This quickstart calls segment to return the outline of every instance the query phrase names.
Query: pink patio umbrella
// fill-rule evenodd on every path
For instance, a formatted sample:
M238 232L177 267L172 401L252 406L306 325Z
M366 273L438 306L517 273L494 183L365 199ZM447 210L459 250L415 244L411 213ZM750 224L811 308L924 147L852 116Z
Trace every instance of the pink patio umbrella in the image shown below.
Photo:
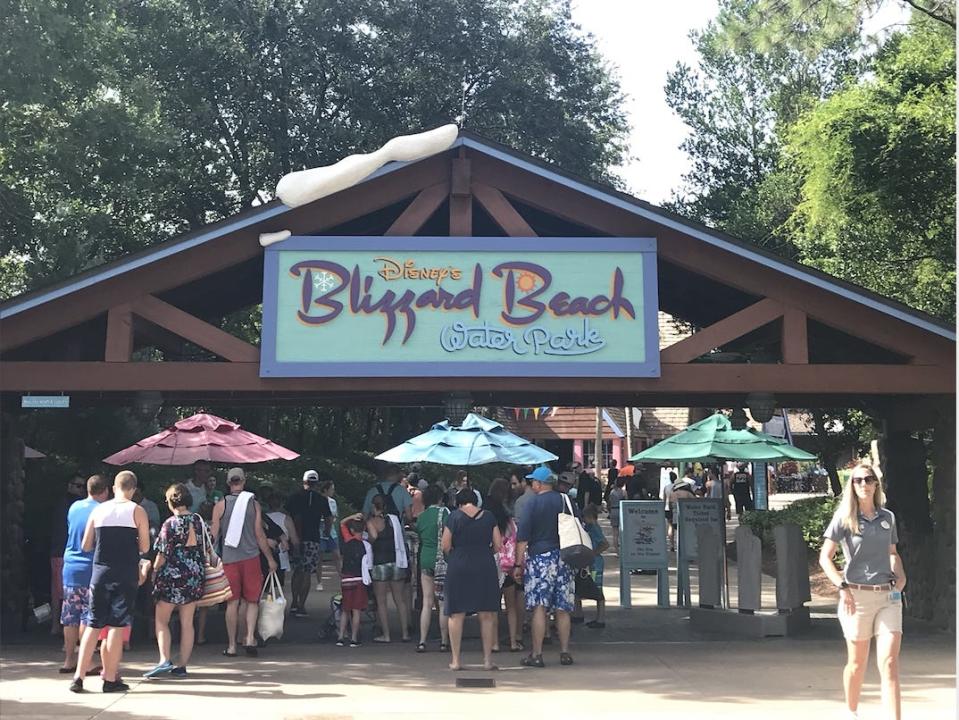
M207 460L212 462L239 464L256 463L279 459L290 460L297 458L299 454L280 446L265 438L244 430L237 424L210 414L200 413L179 421L171 427L141 441L104 459L105 463L118 466L133 463L168 465L189 465L198 460Z

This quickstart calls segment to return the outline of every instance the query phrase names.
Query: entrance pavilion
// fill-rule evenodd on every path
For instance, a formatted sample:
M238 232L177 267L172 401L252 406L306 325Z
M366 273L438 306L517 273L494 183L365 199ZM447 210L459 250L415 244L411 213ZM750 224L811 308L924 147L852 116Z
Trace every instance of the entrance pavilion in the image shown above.
M819 271L792 262L627 195L568 174L514 150L463 131L451 150L414 163L391 163L350 189L293 209L275 201L99 267L55 285L19 296L0 305L0 384L5 408L15 414L22 394L69 394L73 405L103 403L130 404L146 393L179 404L440 405L450 393L468 393L476 404L516 407L560 406L743 407L750 392L772 393L779 407L861 407L885 418L889 494L915 553L925 548L926 571L910 573L919 612L929 617L954 606L954 571L954 561L955 423L955 329L934 318ZM389 348L355 360L378 366L367 375L325 372L298 377L295 369L282 376L261 372L261 349L221 329L225 317L264 302L264 252L258 236L284 230L298 236L338 238L338 247L349 247L349 238L379 238L379 250L414 238L432 238L432 249L443 248L442 238L476 237L502 250L516 246L527 260L549 250L588 251L593 244L613 247L616 239L643 239L654 252L655 270L643 286L660 310L696 329L695 333L649 356L650 366L638 373L520 374L473 362L470 371L438 375L421 362L419 370L391 376ZM915 456L912 433L935 429L932 524L926 491L925 456ZM16 500L16 490L8 463L4 471L4 500ZM463 250L463 264L473 262L468 250ZM450 239L450 247L471 247Z

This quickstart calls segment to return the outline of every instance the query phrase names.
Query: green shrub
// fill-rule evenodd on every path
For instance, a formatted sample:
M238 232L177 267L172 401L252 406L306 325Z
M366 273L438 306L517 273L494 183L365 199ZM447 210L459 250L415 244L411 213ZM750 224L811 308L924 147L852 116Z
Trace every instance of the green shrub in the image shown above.
M813 497L796 501L784 509L769 511L746 511L741 519L741 524L751 528L766 548L773 548L773 528L782 524L791 523L799 526L810 553L817 554L821 549L823 540L822 536L837 507L839 499L832 497Z

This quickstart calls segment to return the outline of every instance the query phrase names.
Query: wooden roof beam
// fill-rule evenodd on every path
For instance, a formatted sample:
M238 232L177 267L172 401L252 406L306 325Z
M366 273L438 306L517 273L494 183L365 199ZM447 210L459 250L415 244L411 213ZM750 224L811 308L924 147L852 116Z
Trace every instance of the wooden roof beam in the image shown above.
M536 237L537 234L504 195L497 189L484 183L473 182L472 187L473 195L486 210L497 224L509 237Z
M412 202L394 222L386 232L385 236L412 236L424 225L442 204L450 192L450 182L443 182L423 189Z
M782 304L775 300L766 298L728 317L723 319L662 350L660 357L662 363L687 363L752 331L769 323L782 315L784 311Z
M892 396L956 394L954 368L907 365L853 364L816 364L798 365L770 364L663 363L660 378L579 378L523 377L315 378L260 378L258 361L242 362L5 362L0 380L0 392L50 391L107 392L146 390L231 393L241 397L244 393L380 393L382 403L389 404L390 394L432 394L459 391L533 397L536 393L562 403L564 397L601 398L620 395L660 397L671 396L743 396L752 391L775 391L777 395L813 397L822 405L830 396L879 395Z
M471 167L470 160L461 149L460 156L453 159L451 166L450 195L450 226L449 233L450 237L461 236L472 236L472 206Z
M155 297L148 295L135 300L132 305L133 312L145 319L203 348L228 361L246 363L259 363L260 353L258 348Z
M107 328L104 357L107 362L129 362L133 349L133 324L131 304L124 304L112 308L108 311Z

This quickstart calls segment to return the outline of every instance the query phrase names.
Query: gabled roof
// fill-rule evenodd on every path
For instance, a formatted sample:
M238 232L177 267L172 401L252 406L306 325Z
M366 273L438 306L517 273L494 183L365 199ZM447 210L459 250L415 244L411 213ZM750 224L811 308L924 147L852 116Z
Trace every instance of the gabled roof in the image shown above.
M468 131L462 131L453 146L469 148L619 208L770 268L793 276L816 287L869 307L954 342L956 338L954 327L927 314L807 266L797 263L604 185L566 173L549 164ZM0 319L7 318L86 287L195 247L219 237L265 221L280 218L292 209L275 200L260 207L250 209L225 220L90 270L49 287L29 292L0 303ZM363 183L409 165L403 161L386 165L365 179Z

